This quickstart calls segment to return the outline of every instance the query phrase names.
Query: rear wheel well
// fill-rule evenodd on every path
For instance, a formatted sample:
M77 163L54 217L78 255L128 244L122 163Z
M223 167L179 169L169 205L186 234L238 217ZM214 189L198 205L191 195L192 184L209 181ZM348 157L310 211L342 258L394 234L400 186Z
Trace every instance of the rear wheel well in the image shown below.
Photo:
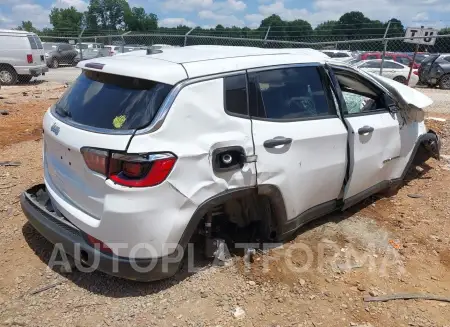
M269 242L278 240L280 235L279 225L282 218L279 214L278 206L285 203L280 204L278 199L272 195L262 192L261 194L257 188L253 188L252 192L240 193L236 196L232 197L224 198L223 201L217 202L205 213L197 227L197 234L205 235L206 237L224 239L228 244L239 243L249 243L269 241ZM208 232L208 226L212 227ZM208 219L212 223L209 225Z

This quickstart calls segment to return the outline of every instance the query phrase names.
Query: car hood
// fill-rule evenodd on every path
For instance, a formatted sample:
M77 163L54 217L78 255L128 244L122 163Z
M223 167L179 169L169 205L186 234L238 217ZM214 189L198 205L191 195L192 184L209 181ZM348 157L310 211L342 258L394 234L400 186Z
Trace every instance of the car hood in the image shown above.
M386 89L387 89L396 102L400 109L406 114L406 118L410 120L419 122L424 120L424 113L423 109L427 107L433 103L432 99L420 92L410 87L403 84L379 75L371 73L367 73Z

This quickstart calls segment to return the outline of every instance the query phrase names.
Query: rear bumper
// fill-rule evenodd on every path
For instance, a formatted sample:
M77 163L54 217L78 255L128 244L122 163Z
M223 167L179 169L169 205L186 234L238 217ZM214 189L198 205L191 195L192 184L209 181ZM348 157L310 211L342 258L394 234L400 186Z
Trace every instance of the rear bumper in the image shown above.
M44 75L49 70L48 67L44 66L41 67L31 68L29 70L31 76L36 77L42 75Z
M157 258L135 259L116 256L112 254L102 252L89 244L86 240L86 235L79 229L53 210L44 185L37 185L22 193L20 200L22 209L29 221L38 232L49 241L54 244L61 244L65 252L79 262L111 275L122 278L140 281L153 281L167 278L174 275L178 271L181 260L175 258L171 255Z

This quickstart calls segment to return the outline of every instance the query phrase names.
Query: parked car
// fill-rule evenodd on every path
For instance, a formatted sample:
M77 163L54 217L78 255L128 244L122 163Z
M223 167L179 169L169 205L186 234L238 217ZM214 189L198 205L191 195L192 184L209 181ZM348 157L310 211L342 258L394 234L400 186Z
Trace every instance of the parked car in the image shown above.
M415 62L413 63L412 57L408 56L407 54L401 53L386 53L385 56L385 60L390 60L401 63L402 64L411 67L412 64L413 68L414 69L418 69L420 65L419 63ZM382 52L367 52L360 55L361 60L382 59Z
M121 55L80 62L81 74L56 103L45 113L43 121L43 150L44 184L33 186L21 195L21 206L31 224L49 241L63 245L65 252L83 263L115 276L143 281L163 279L176 273L192 236L203 237L207 257L218 256L226 231L245 230L246 243L255 235L259 241L278 241L286 239L307 222L336 210L343 210L381 190L401 182L415 159L439 158L440 141L435 132L425 129L423 108L431 104L432 100L416 90L383 77L361 71L343 63L329 62L313 50L266 49L243 47L194 46L133 52ZM357 105L349 112L345 101L349 93Z
M104 44L102 43L79 43L75 45L75 49L78 53L80 51L80 47L82 49L100 49L104 48Z
M14 30L0 30L0 83L3 85L12 85L16 84L18 80L22 82L29 82L32 78L45 74L48 70L45 63L43 47L41 41L37 35L30 32Z
M92 59L97 58L110 56L110 54L109 49L104 48L100 49L97 49L89 48L87 49L83 49L82 52L82 57L80 53L76 54L78 55L74 58L74 64L76 64L81 61L84 60Z
M65 43L44 43L43 46L44 46L46 62L47 66L53 68L58 68L61 64L65 64L74 65L74 58L79 54L72 45Z
M450 89L450 54L433 54L428 57L423 61L419 70L419 77L421 82L431 87L438 86L442 89Z
M383 63L383 70L382 74L386 77L394 80L405 85L410 71L410 67L401 64L390 60L385 60ZM354 64L354 66L365 71L376 74L379 74L382 61L381 59L377 59L373 60L367 60L358 62ZM418 83L419 79L417 70L413 70L410 77L409 86L414 86Z

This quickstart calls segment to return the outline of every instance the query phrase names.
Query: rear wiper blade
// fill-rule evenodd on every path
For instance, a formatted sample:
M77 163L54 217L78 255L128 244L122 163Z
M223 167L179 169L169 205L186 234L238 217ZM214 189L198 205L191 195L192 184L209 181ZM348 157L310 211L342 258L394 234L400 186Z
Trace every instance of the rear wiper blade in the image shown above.
M72 117L71 113L67 110L59 106L56 106L55 109L57 113L63 117L67 117L70 118Z

